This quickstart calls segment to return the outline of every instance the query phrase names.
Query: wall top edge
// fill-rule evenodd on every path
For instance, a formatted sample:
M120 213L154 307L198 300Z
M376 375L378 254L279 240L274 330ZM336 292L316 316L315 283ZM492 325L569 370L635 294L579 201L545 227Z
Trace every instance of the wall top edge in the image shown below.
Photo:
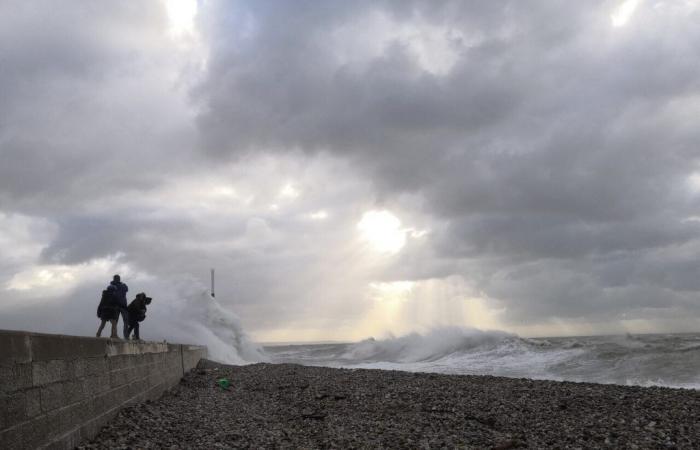
M100 342L105 344L109 348L113 348L112 352L117 352L122 351L126 353L146 353L167 351L168 346L176 346L181 345L189 349L206 348L206 346L194 344L184 344L165 341L126 341L122 339L100 338L92 336L81 336L73 335L44 333L21 330L10 330L0 329L0 337L30 337L53 338L58 340L71 339L83 340L86 342ZM115 354L124 354L122 353L112 353Z

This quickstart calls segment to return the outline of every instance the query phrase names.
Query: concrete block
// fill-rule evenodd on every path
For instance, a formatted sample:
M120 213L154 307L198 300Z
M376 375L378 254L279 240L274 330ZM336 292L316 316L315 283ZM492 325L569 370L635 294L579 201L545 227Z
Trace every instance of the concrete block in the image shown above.
M141 391L139 391L130 397L124 404L124 406L133 406L142 402L146 400L147 398L145 392Z
M0 393L8 393L27 388L32 386L32 368L31 363L20 363L12 366L4 366L0 367Z
M59 359L72 359L104 356L107 352L107 347L109 340L96 338L56 335L31 334L31 348L33 361L43 361Z
M71 380L63 383L63 400L64 406L76 402L80 402L86 399L86 394L83 388L83 380Z
M79 445L82 439L80 431L80 427L76 429L73 429L59 437L42 449L43 450L66 450L73 449Z
M155 400L161 397L163 393L167 388L166 382L162 382L151 387L146 391L146 398L150 400Z
M148 375L152 369L153 368L146 365L136 367L137 379L142 380L147 380Z
M97 435L101 430L104 425L108 423L109 417L102 415L100 415L85 423L81 426L80 431L81 440L87 440L91 439Z
M92 400L92 408L94 412L96 417L100 416L113 407L113 406L109 400L109 397L107 392L95 396Z
M147 353L142 356L143 360L146 364L153 364L160 360L161 355L160 353Z
M24 332L10 331L4 331L0 331L0 366L10 366L19 363L27 363L31 361L32 357L30 341L30 335Z
M78 433L83 424L94 418L92 401L87 400L85 401L71 404L50 412L47 416L47 425L49 429L49 440L59 440L64 441L68 438L71 439L75 438L74 433Z
M5 395L0 395L0 429L5 429L17 424L26 420L25 409L26 411L25 400L25 394L21 392Z
M150 372L148 375L148 381L147 385L150 387L156 386L164 382L166 377L166 372L162 370L157 370Z
M132 398L141 394L145 393L148 389L148 381L145 379L139 379L129 383L129 397Z
M108 358L104 356L100 357L84 358L75 360L71 362L73 369L73 373L76 378L80 378L108 372Z
M64 385L63 381L46 385L41 388L40 399L42 412L46 413L61 408L64 404L64 397L63 393Z
M146 342L124 341L111 341L107 349L107 355L111 357L119 355L140 355L148 353L160 353L168 351L168 344L161 342Z
M39 415L41 412L41 392L40 388L34 388L24 391L25 397L25 414L27 418L32 418Z
M111 389L110 382L110 377L108 373L102 373L104 374L93 375L85 377L79 380L82 382L82 389L86 397L93 397L99 394L107 391Z
M79 425L79 419L76 413L76 405L71 405L53 410L46 415L47 419L47 438L49 442L58 439L71 430Z
M182 345L182 360L184 371L186 372L192 369L197 365L199 361L207 356L206 348L197 346Z
M129 385L123 385L100 394L92 399L93 405L93 410L95 415L99 415L119 406L129 398Z
M47 413L74 403L83 401L86 397L86 393L83 389L83 384L82 380L73 380L49 384L41 388L41 406L42 412Z
M110 387L115 388L124 385L128 383L128 376L127 371L130 369L122 369L120 370L114 370L109 373L110 381Z
M120 370L136 366L137 365L138 357L135 355L128 354L130 355L121 355L111 356L107 358L108 362L108 371L112 372L113 371Z
M32 370L33 386L39 386L73 378L73 368L70 362L66 360L56 359L58 360L52 360L36 362L32 363Z
M0 432L0 448L5 449L19 450L36 448L46 443L46 434L47 430L46 421L46 416L42 415Z

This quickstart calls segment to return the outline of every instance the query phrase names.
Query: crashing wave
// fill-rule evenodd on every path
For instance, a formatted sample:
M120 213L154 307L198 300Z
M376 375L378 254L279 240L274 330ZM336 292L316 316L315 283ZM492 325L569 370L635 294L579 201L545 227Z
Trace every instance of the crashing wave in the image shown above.
M516 335L500 331L484 331L476 329L456 327L444 327L431 330L425 334L413 333L404 336L378 340L370 338L351 345L342 357L345 360L364 361L410 362L429 361L440 359L454 353L470 351L480 348L491 348L510 339L518 339Z
M244 331L239 318L234 312L220 304L202 284L193 280L181 280L170 285L167 290L155 299L152 307L154 320L147 322L146 326L153 328L153 334L174 342L194 343L207 346L210 359L229 364L245 364L270 360L261 347L253 342Z

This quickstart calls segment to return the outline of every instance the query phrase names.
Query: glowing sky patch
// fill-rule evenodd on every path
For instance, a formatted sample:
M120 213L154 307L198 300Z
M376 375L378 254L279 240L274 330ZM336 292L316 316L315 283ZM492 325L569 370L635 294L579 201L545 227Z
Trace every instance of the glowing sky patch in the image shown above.
M383 210L381 211L369 211L364 213L357 225L361 238L369 244L371 248L379 252L393 254L398 252L405 245L406 239L405 231L401 229L401 222L397 217L388 211Z
M320 210L313 213L309 214L309 218L313 220L324 220L328 218L328 214L325 210Z
M625 0L610 16L613 27L621 27L626 25L632 17L640 2L639 0Z
M362 65L382 56L394 45L401 45L413 59L415 64L424 71L437 76L445 76L459 60L458 46L468 43L465 35L460 30L432 24L418 18L407 22L398 21L389 15L375 11L334 31L333 45L337 47L334 52L338 58L340 64Z
M393 282L374 282L370 283L370 287L374 292L374 298L381 301L397 299L403 298L409 294L410 294L416 283L412 281L395 281Z
M299 197L300 193L300 191L291 184L287 184L280 190L279 195L280 197L284 198L293 199Z
M195 27L194 22L197 12L197 0L166 0L166 8L171 32L175 35L184 35L193 33Z

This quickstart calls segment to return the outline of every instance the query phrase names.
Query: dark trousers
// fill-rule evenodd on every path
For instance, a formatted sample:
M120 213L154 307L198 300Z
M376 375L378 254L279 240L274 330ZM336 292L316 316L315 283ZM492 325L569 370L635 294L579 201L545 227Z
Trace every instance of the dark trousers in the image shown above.
M120 307L120 311L123 322L123 335L124 339L128 339L129 318L128 309L125 307Z
M126 332L125 333L125 339L128 339L131 332L133 329L134 335L134 339L136 340L140 340L139 331L139 322L137 321L132 322L134 323L129 324L129 326Z

